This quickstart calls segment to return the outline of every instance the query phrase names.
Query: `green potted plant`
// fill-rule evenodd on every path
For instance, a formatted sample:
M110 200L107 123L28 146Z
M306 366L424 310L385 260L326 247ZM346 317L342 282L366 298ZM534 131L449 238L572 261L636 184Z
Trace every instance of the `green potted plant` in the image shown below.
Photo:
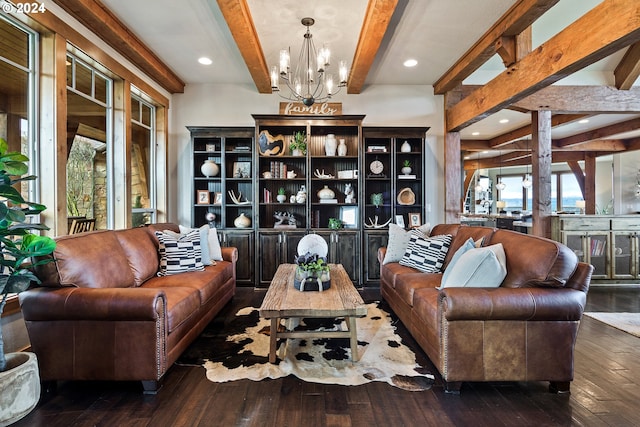
M401 172L405 175L409 175L412 171L412 163L408 160L404 160L402 165Z
M284 203L286 200L286 192L284 187L280 187L278 190L277 196L276 198L279 203Z
M306 155L307 148L306 139L306 134L302 131L294 132L293 139L290 143L289 147L292 155L297 156L301 156Z
M315 254L308 252L295 258L295 262L297 265L294 280L294 287L299 290L316 290L321 291L330 288L330 273L326 258Z
M343 227L343 223L340 219L336 218L329 218L328 225L329 228L335 230L340 229Z
M8 152L8 142L0 137L0 267L0 316L9 296L26 290L32 282L41 283L30 268L50 261L49 257L35 262L35 257L43 257L49 255L54 251L56 244L52 238L31 233L34 231L49 229L45 225L29 221L29 217L40 213L46 209L44 205L24 200L21 194L13 185L36 179L34 175L24 176L28 171L28 157L19 152ZM22 352L5 354L2 336L2 328L0 324L0 389L3 395L0 406L0 424L4 425L13 423L27 414L34 408L40 398L40 383L35 354Z

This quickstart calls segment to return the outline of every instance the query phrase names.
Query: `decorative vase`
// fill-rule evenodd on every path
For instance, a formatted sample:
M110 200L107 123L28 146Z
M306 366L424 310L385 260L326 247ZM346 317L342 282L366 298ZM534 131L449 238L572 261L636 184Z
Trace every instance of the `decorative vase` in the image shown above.
M412 171L412 168L406 166L401 168L401 172L405 175L409 175Z
M321 291L329 289L331 284L330 279L330 271L328 270L310 272L302 269L301 267L297 267L294 278L294 288L303 291Z
M218 175L220 170L218 165L212 160L205 160L200 169L201 169L202 174L207 177L217 176Z
M282 194L278 194L276 197L276 198L279 203L283 203L285 202L287 198L286 195Z
M325 140L325 152L326 156L335 156L336 154L337 145L337 141L334 134L328 134Z
M0 390L2 390L2 399L0 399L0 425L4 426L12 424L23 418L33 410L39 401L41 388L37 360L35 353L23 352L7 353L7 369L0 373Z
M345 141L345 139L340 139L339 142L338 149L337 147L338 156L346 156L347 154L347 147Z
M401 152L408 153L406 152L411 152L411 145L405 140L401 147Z
M243 213L241 213L234 221L234 223L235 227L240 228L246 228L250 226L251 224L251 219L248 217Z
M335 198L335 192L329 188L327 187L329 186L325 185L324 188L318 191L317 195L319 199L331 199Z

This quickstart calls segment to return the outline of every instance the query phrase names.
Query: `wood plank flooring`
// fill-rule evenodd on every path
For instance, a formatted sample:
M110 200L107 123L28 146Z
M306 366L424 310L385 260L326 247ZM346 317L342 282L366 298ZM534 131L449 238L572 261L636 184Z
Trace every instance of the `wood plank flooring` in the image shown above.
M492 426L640 426L640 339L585 316L581 324L575 352L575 379L572 384L570 396L547 393L547 383L464 383L460 396L445 394L439 377L431 390L423 392L407 392L380 382L351 387L305 383L292 376L281 379L253 382L248 380L219 384L208 381L202 368L173 366L166 375L162 389L154 396L143 395L139 383L79 382L59 383L57 391L46 393L35 410L14 426L141 426L305 426ZM640 312L640 287L593 287L589 293L586 311ZM241 287L236 296L215 321L224 322L240 307L252 305L258 308L265 292ZM361 293L366 302L379 299L379 291L368 289ZM402 329L401 334L414 349L419 348ZM423 353L417 352L421 361L426 360Z

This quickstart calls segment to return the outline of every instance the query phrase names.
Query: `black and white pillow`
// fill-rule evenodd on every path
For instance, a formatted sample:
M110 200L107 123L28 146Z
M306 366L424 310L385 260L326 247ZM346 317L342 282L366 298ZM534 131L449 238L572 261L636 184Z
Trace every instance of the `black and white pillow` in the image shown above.
M413 268L426 273L436 273L441 271L446 256L451 244L452 239L452 235L441 235L425 237L424 234L416 230L410 230L410 240L404 255L399 264Z
M159 242L160 268L157 274L159 276L165 276L192 271L199 271L204 270L204 266L202 262L202 256L199 229L185 234L181 234L166 230L163 232L155 232Z

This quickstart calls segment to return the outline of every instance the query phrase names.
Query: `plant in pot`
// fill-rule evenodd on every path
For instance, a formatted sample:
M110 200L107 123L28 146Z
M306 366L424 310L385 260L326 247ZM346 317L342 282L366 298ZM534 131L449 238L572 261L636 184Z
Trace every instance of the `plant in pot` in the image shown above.
M405 175L409 175L412 171L412 165L410 161L408 160L404 160L403 163L401 170L401 172Z
M41 283L30 268L51 261L49 257L35 261L37 257L45 257L53 252L56 245L52 238L31 233L34 231L49 229L44 225L30 221L30 216L37 215L47 208L43 205L33 202L26 201L14 185L27 181L36 180L35 176L24 176L28 171L28 157L19 152L9 152L7 141L0 137L0 267L0 316L10 295L17 294L27 289L32 282ZM5 354L0 323L0 391L0 425L10 424L27 415L36 405L40 396L40 382L35 354L20 352Z
M306 141L306 135L304 131L299 131L294 133L293 138L289 145L290 150L292 155L297 156L301 156L306 155L307 146Z
M278 190L277 196L276 198L279 203L283 203L285 202L287 198L286 196L286 192L284 187L280 187Z

